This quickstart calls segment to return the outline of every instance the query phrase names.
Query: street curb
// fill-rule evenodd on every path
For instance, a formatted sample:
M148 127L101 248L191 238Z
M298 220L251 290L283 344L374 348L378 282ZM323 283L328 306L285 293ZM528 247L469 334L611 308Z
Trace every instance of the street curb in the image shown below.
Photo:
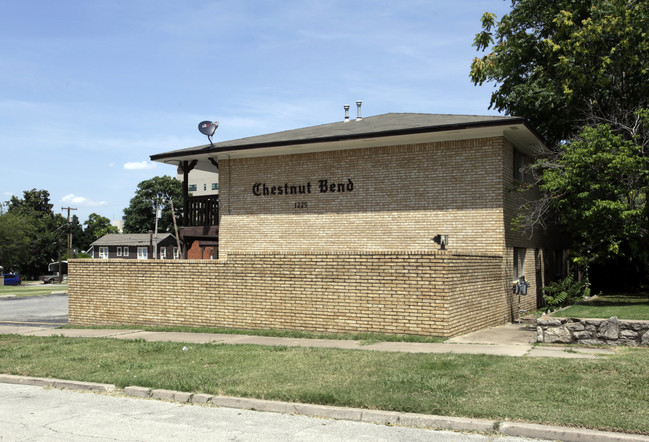
M512 422L500 422L491 420L374 410L266 400L183 392L134 386L127 386L122 391L126 396L172 401L182 403L202 404L228 408L291 414L315 417L389 425L469 432L476 432L568 442L649 442L649 436L575 428ZM0 374L0 383L16 384L98 392L117 392L116 385Z
M534 424L505 422L500 425L499 431L504 434L511 436L535 438L553 440L558 440L568 442L632 442L649 441L649 437L645 436L621 433L599 431L595 430L563 427L549 426Z
M0 375L0 382L3 383L40 386L43 387L53 387L63 389L102 392L112 392L117 388L112 384L106 384L85 382L64 380L49 378L42 378L1 374Z
M155 398L230 408L289 414L388 425L468 432L475 432L570 442L649 442L649 437L640 435L575 428L511 422L500 422L491 420L386 411L276 401L248 398L224 396L215 396L207 394L190 394L167 390L156 390L143 387L131 386L124 389L124 394L136 397Z

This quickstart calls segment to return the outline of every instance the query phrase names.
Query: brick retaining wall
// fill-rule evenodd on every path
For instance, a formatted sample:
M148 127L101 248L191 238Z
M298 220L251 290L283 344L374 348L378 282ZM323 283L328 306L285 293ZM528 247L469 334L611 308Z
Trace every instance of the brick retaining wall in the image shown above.
M537 319L537 341L541 343L572 343L586 345L627 345L632 346L645 345L649 346L649 321L631 320L619 320L616 316L609 319L594 319L560 318L549 317Z
M101 259L71 260L69 272L69 323L80 325L161 325L226 327L248 329L278 329L320 332L371 332L401 334L452 336L499 324L511 318L511 292L507 290L502 256L461 255L436 251L419 253L391 252L338 253L229 253L227 260L204 261L192 260L137 260Z

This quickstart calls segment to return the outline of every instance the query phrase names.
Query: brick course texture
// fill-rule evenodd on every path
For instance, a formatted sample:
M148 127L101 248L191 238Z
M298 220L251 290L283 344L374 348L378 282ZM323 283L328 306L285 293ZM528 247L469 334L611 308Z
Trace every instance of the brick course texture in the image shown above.
M428 250L436 246L430 241L436 234L448 234L454 251L493 254L503 253L505 246L505 223L503 209L507 189L503 183L504 171L513 167L511 163L504 164L504 150L513 152L513 146L503 138L484 138L467 140L424 143L226 160L219 162L220 198L219 256L235 251L288 251L292 252L378 250ZM335 185L334 191L321 192L320 185L323 180ZM281 188L281 194L263 194L263 184L270 190ZM304 193L290 194L291 186Z
M421 252L312 253L231 253L226 261L184 260L170 261L72 260L69 267L69 323L79 325L166 325L224 327L228 328L302 330L316 332L369 332L397 334L452 336L503 323L506 316L511 318L510 303L502 282L505 278L501 256L460 255L437 251Z

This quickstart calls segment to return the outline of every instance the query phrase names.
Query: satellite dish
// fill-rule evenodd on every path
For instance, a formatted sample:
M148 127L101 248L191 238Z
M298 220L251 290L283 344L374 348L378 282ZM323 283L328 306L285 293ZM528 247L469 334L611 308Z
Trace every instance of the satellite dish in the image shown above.
M199 131L203 134L207 136L209 141L211 145L213 148L213 144L211 138L214 134L217 128L218 128L219 122L217 121L212 122L210 121L202 121L198 126Z
M200 132L209 137L213 136L213 135L218 127L219 122L218 121L214 122L206 121L202 121L204 122L199 123L198 127Z

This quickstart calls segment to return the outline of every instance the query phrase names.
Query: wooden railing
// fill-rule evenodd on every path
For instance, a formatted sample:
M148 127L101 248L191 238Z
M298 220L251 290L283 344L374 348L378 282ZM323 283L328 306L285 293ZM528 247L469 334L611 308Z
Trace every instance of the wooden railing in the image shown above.
M206 196L196 196L188 197L186 203L187 210L184 222L184 226L214 226L219 224L219 204L218 195L208 195Z

